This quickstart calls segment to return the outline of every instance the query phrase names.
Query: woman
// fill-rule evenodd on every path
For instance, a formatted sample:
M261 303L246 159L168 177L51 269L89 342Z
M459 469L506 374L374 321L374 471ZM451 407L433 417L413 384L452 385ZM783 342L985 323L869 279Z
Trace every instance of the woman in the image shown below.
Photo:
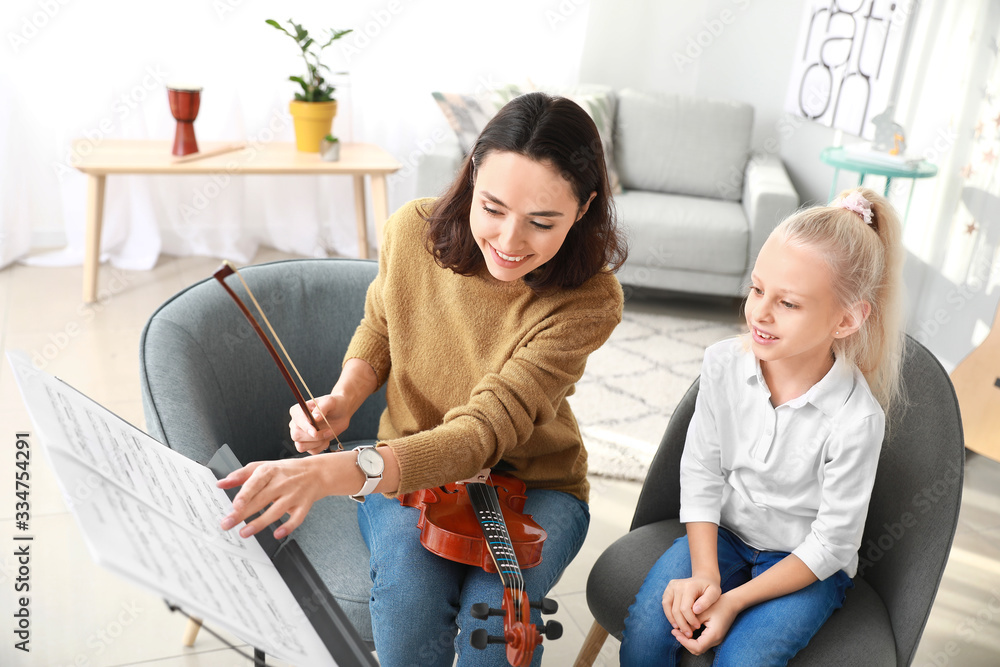
M548 532L540 565L523 571L531 601L547 592L582 545L589 522L586 453L567 399L592 352L604 343L621 318L623 294L613 272L624 262L625 245L617 230L600 139L592 119L572 101L535 93L514 99L486 126L452 186L440 199L410 202L385 223L378 274L367 294L365 314L346 353L342 373L331 393L310 406L319 424L324 416L332 429L315 430L297 405L291 409L290 433L300 452L321 453L369 395L386 382L387 409L381 418L378 447L291 460L252 463L219 483L224 489L244 485L222 527L227 530L270 503L270 508L240 531L245 538L287 513L290 518L274 533L279 539L298 527L315 500L331 494L362 496L358 520L372 555L372 620L377 654L382 665L451 665L457 648L460 664L506 664L503 646L492 645L482 652L471 649L466 636L477 626L502 636L502 619L470 620L469 608L479 601L498 608L503 591L498 576L435 556L420 546L416 509L401 506L396 495L470 478L482 469L502 463L528 486L525 510Z

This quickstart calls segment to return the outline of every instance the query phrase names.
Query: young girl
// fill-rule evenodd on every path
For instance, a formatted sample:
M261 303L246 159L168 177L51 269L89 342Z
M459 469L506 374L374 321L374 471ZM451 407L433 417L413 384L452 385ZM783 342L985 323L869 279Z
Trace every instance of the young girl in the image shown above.
M687 531L652 567L628 613L621 650L622 666L675 665L682 648L699 655L714 647L716 665L784 665L805 646L835 609L840 608L857 569L859 548L887 419L900 393L899 368L903 344L898 314L902 256L899 219L887 200L867 188L846 192L829 206L801 210L777 226L762 248L753 270L745 311L749 334L715 344L706 350L698 395L681 462L681 520Z
M368 289L365 313L346 354L342 372L331 393L310 406L340 433L364 399L385 383L387 408L381 418L378 447L246 466L220 483L223 489L243 485L222 525L225 530L270 504L270 508L240 531L245 538L286 514L291 518L275 533L280 539L298 526L317 498L335 494L368 497L359 507L359 525L370 550L373 585L370 606L376 651L381 665L451 666L458 650L458 665L506 665L505 646L494 644L479 652L468 645L472 630L485 627L490 635L503 635L503 618L471 619L470 609L476 602L501 607L502 587L499 575L437 557L419 544L418 509L402 507L396 495L470 478L484 468L506 463L528 487L525 511L548 532L539 565L523 571L528 598L534 603L547 592L582 545L589 522L586 454L567 397L582 374L588 355L603 344L622 317L623 291L611 271L624 262L625 246L617 230L599 134L588 114L570 100L533 93L513 100L486 126L451 188L441 198L404 205L385 225L377 277ZM314 429L296 405L289 429L299 451L322 452L335 432ZM536 648L533 664L539 665L542 651Z

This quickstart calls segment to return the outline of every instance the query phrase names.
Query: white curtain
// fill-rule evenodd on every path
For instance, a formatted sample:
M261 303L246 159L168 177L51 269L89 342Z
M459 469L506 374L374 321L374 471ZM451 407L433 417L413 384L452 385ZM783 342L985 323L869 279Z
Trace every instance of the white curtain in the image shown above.
M997 306L996 260L1000 239L1000 61L1000 3L995 0L971 0L959 3L942 0L925 0L921 3L910 58L905 72L899 108L905 116L899 118L907 132L910 150L936 164L940 170L935 178L917 183L905 231L906 246L912 254L908 266L909 332L930 348L950 370L985 337ZM902 180L894 190L894 201L903 210L910 184Z
M342 3L302 0L275 5L249 0L176 0L172 2L130 2L126 0L6 0L0 23L6 44L0 48L0 266L18 258L38 264L71 264L82 262L86 179L74 167L70 146L73 139L172 139L175 125L166 100L165 84L182 81L204 86L195 130L198 141L292 141L294 136L287 107L296 87L287 76L305 74L294 42L263 22L292 18L314 33L352 27L355 32L325 50L324 63L347 74L335 77L339 107L333 131L344 140L376 143L411 166L434 147L432 138L450 130L429 93L433 91L467 92L502 83L575 84L586 26L587 4L582 0L548 3L514 0L502 4L444 0L385 0ZM216 255L249 262L260 244L310 256L357 255L352 186L348 177L260 176L225 178L209 176L108 176L101 255L119 268L151 268L160 253ZM413 168L389 180L390 209L419 194Z

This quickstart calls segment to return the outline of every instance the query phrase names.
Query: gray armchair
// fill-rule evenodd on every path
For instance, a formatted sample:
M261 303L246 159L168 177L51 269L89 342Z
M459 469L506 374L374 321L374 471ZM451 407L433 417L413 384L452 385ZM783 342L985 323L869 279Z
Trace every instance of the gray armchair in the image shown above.
M211 277L180 292L160 307L147 322L140 341L140 362L143 403L148 432L163 443L204 465L222 444L228 444L242 463L297 455L288 433L288 409L295 399L266 350L232 300ZM346 347L363 315L366 290L378 271L375 261L340 259L309 259L284 261L248 267L241 271L308 385L318 395L328 393L339 374ZM346 497L328 497L316 503L302 525L287 539L295 539L362 638L371 646L369 553L358 528L355 503ZM374 442L385 401L384 388L365 402L340 438L346 448Z
M957 401L948 375L928 350L910 337L903 372L908 401L906 411L883 448L860 552L859 572L842 608L836 611L807 647L791 661L790 665L908 665L912 662L947 562L958 519L964 473L964 445ZM684 526L678 522L680 500L679 479L680 458L698 390L697 379L674 411L640 493L630 532L611 545L596 561L587 584L587 603L596 620L576 663L577 667L591 666L609 632L620 639L628 609L650 568L676 537L684 535ZM691 666L711 665L711 653L697 657L684 653L680 664Z

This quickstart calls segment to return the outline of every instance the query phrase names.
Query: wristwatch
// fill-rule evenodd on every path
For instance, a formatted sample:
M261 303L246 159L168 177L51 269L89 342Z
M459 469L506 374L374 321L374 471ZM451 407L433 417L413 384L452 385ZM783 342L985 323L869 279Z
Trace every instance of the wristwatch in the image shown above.
M359 503L363 503L367 495L373 491L382 478L385 466L384 461L376 446L362 446L356 448L357 455L356 464L366 476L365 483L358 492L350 497Z

